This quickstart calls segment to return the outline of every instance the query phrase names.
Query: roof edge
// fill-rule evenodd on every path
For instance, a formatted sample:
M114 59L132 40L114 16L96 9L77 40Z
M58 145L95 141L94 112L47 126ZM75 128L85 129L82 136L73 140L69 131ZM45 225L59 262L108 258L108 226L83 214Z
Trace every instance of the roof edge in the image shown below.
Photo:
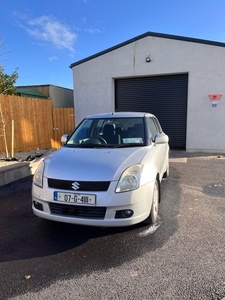
M56 87L62 89L72 90L73 92L73 89L71 88L64 87L51 84L42 84L38 85L26 85L14 86L17 88L31 88L46 87Z
M71 64L69 67L72 68L78 65L83 63L100 56L117 49L124 46L141 39L149 36L154 37L170 39L178 40L188 42L210 45L214 46L225 47L225 43L195 38L173 35L169 34L165 34L153 32L149 31L145 33L130 39L124 42L118 44L114 46L102 51L83 59Z

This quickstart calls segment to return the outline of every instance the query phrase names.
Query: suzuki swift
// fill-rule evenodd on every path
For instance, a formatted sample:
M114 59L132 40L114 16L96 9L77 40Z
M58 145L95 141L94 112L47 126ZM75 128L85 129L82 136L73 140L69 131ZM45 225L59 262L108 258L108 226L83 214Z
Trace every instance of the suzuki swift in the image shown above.
M32 209L36 216L54 221L93 226L127 226L142 222L153 224L157 221L160 198L160 182L169 175L169 150L168 137L163 131L156 117L150 113L130 112L117 112L88 116L81 122L70 136L64 135L61 140L63 144L61 148L42 160L33 176L32 193Z

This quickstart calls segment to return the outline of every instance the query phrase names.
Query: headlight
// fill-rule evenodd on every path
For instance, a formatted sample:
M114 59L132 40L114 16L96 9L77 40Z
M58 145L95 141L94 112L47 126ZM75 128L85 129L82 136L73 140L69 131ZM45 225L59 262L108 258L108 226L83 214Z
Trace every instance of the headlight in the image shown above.
M139 165L134 165L126 169L121 176L121 177L117 185L116 190L115 192L117 193L129 191L139 188L140 184L141 173L143 168L143 165L141 164L137 164Z
M42 161L38 166L34 174L33 179L33 183L39 187L41 187L42 189L43 185L43 177L45 164L43 159Z

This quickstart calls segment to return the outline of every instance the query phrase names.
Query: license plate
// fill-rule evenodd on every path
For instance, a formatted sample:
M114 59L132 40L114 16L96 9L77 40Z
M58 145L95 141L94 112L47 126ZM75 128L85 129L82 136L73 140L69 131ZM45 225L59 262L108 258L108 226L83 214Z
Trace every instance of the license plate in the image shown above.
M68 193L58 192L54 192L54 201L68 202L71 203L79 204L94 205L96 204L96 196L94 195L80 194Z

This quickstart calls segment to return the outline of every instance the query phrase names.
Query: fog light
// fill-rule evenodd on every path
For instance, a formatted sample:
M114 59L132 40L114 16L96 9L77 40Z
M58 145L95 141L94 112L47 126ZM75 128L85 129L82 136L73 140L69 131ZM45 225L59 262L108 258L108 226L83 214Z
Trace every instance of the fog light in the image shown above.
M33 202L35 208L38 210L43 211L43 205L40 203L36 201Z
M115 219L116 217L116 219L119 218L128 218L132 217L134 212L132 210L128 209L124 210L122 210L116 211Z

